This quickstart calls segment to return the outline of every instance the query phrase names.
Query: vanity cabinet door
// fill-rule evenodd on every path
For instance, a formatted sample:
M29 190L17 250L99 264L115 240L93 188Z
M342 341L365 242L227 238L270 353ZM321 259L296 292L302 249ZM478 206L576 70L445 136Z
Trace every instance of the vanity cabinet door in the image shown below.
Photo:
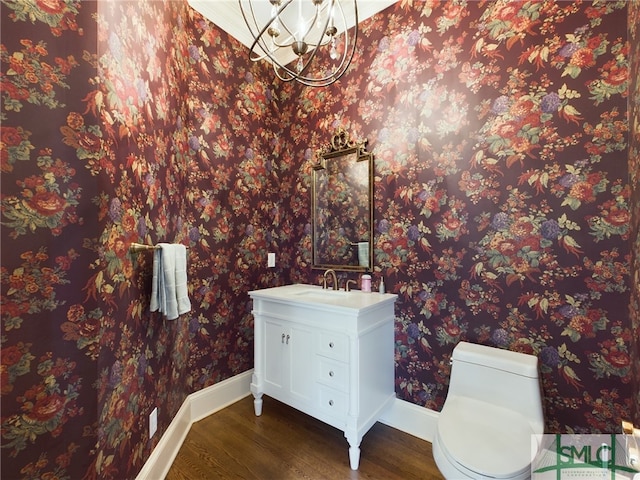
M265 388L267 392L283 401L290 399L306 403L311 402L313 396L315 379L313 374L314 342L315 335L313 330L291 322L267 318L264 323L265 328L264 335L264 374Z
M282 391L285 387L284 382L286 378L286 361L285 357L288 338L287 340L285 330L289 330L287 322L277 321L270 318L265 320L264 325L264 379L267 389L274 391Z
M298 402L312 403L315 389L315 382L313 364L314 356L314 339L318 334L313 330L295 324L290 327L291 336L289 347L290 359L289 363L290 367L290 393Z

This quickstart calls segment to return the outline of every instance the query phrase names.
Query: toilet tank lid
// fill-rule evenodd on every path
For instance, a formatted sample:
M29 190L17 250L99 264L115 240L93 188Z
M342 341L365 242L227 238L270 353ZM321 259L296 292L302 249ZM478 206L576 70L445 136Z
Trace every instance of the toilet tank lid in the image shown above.
M454 349L452 358L454 362L458 361L475 364L506 371L516 374L533 378L538 378L538 360L536 356L467 342L460 342Z

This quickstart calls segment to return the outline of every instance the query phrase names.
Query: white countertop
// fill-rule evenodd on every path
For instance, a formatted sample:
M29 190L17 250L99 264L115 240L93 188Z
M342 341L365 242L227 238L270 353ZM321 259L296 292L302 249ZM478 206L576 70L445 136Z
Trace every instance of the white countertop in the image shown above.
M352 290L348 292L341 290L324 289L320 286L304 284L295 284L250 291L249 294L251 298L260 299L267 299L289 304L306 305L312 304L317 306L338 307L347 309L364 310L375 307L388 302L394 302L398 295L386 293L382 294L375 292L363 292L359 290Z

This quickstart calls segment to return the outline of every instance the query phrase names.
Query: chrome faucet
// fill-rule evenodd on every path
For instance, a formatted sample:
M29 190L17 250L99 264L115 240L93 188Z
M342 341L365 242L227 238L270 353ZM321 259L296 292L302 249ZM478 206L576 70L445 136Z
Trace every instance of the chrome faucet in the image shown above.
M329 273L332 277L333 283L333 290L338 290L338 282L335 271L333 269L329 269L324 272L323 277L323 289L327 289L327 276Z

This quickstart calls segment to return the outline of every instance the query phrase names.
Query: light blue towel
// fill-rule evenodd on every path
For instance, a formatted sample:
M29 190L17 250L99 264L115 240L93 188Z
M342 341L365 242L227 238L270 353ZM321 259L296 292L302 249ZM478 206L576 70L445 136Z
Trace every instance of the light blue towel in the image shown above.
M365 242L358 242L357 247L358 245L358 257L360 266L369 267L370 250L369 241Z
M157 311L161 312L170 320L176 319L180 315L191 310L191 305L188 296L186 266L186 247L181 244L174 244L160 243L154 252L152 286L151 301L150 308L152 312Z

